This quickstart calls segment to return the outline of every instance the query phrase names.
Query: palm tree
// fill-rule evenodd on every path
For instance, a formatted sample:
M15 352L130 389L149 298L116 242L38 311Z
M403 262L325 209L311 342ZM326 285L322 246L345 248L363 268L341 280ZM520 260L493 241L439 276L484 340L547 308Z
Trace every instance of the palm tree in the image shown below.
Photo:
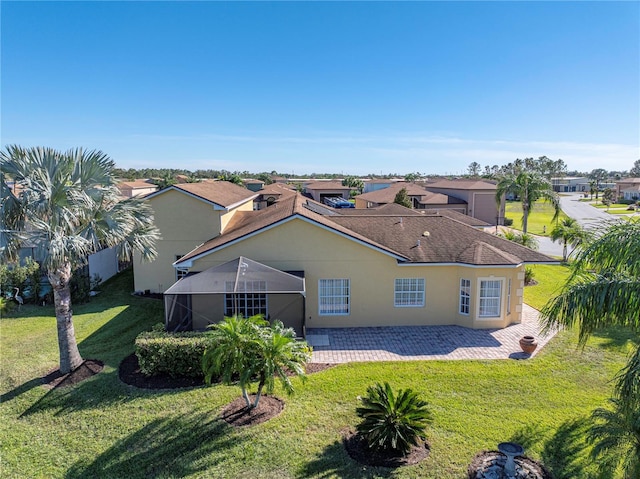
M537 239L533 235L525 233L517 233L510 230L506 230L505 232L499 235L500 236L508 240L522 245L528 248L535 250L539 249L539 244Z
M280 321L274 321L272 326L259 315L248 318L240 316L227 317L223 321L212 326L212 346L206 350L203 359L203 368L206 384L211 384L212 379L219 376L224 384L230 384L237 379L247 406L252 409L258 407L263 390L270 394L275 389L275 378L279 379L286 393L291 395L294 391L288 372L304 377L304 367L311 357L311 351L305 341L296 341L294 329L284 327ZM255 377L258 381L258 388L254 403L251 402L248 393L248 388Z
M551 232L550 237L553 242L561 241L563 245L563 262L567 263L568 257L568 244L575 248L585 241L588 237L588 234L574 218L565 218L558 224L554 228Z
M589 176L595 183L595 189L596 201L598 200L598 196L600 187L600 183L608 178L608 171L602 168L592 170Z
M213 378L219 377L223 383L228 385L237 379L242 391L242 395L248 407L252 405L247 390L251 382L251 359L257 355L259 333L257 329L268 324L260 314L245 319L240 314L229 317L225 317L224 320L211 326L212 332L211 347L207 348L203 356L202 365L206 383L211 384Z
M640 223L624 222L613 224L603 233L587 244L578 255L573 265L573 270L560 294L547 303L541 313L546 328L578 326L579 334L579 344L584 345L589 337L596 329L616 326L629 328L636 332L640 331L640 248ZM615 410L609 414L594 412L597 419L606 421L609 431L617 430L613 437L605 438L607 428L601 424L594 427L594 437L600 437L604 444L614 444L610 446L596 446L594 454L604 454L608 449L624 447L625 442L616 441L631 434L638 442L638 412L640 408L640 347L636 347L624 369L617 375L614 400ZM628 471L639 471L640 458L637 453L629 459L635 464L625 466ZM629 418L629 414L633 415L633 420L619 421L619 415ZM606 467L607 461L603 459L601 467ZM637 474L624 477L638 477ZM636 428L630 431L629 426Z
M253 359L251 368L258 378L258 388L253 408L257 407L263 390L268 394L272 393L275 387L275 379L277 378L287 394L292 395L294 391L288 372L291 372L304 378L304 366L311 358L311 350L305 341L296 341L294 329L285 327L281 321L274 321L270 328L261 328L261 341L259 341L259 352Z
M346 176L342 181L342 186L347 186L353 189L351 192L351 196L354 196L358 194L361 194L364 188L364 183L362 179L352 176Z
M499 207L503 197L506 193L511 193L517 196L520 200L523 212L522 221L523 233L527 234L528 217L536 201L541 198L550 202L555 210L553 221L558 218L560 211L559 199L557 194L553 191L551 183L537 172L530 171L518 170L519 171L507 174L500 179L497 184L496 195L496 201Z
M169 171L164 171L160 178L153 181L159 188L161 190L173 185L176 184L176 179L174 175Z
M77 347L72 318L70 283L74 269L86 263L88 256L106 247L117 247L121 259L129 259L133 250L138 250L146 260L156 256L155 241L159 235L153 223L153 213L150 207L138 197L119 201L119 191L116 185L113 161L102 152L73 149L63 153L50 148L22 148L18 146L9 146L0 153L0 161L2 172L2 256L4 260L15 258L22 244L29 243L37 249L48 278L53 288L60 357L60 372L65 374L78 368L83 361ZM6 185L6 177L13 179L19 187L15 195Z

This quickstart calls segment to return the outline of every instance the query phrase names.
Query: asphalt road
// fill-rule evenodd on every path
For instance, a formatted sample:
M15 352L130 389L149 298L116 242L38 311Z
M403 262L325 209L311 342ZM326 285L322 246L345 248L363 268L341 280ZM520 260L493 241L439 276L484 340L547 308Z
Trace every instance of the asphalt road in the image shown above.
M579 199L583 197L581 194L573 194L569 196L560 196L560 202L561 208L567 216L576 219L580 225L587 229L592 229L606 223L613 221L620 221L608 213L604 210L596 208L585 202L580 202Z
M605 224L614 221L619 221L613 216L600 209L596 208L585 202L578 201L584 196L580 193L566 194L566 196L560 196L560 202L561 208L566 215L577 220L578 223L587 230L592 230ZM561 257L563 248L561 243L554 243L547 237L535 236L539 244L538 252L552 256ZM569 245L569 253L573 250Z

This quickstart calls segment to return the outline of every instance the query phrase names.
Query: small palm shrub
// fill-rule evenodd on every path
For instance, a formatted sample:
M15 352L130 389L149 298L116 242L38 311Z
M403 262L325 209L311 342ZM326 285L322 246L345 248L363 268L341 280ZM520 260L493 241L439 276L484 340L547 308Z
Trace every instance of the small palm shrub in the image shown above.
M356 413L364 420L356 427L358 432L366 441L370 449L402 455L406 455L412 447L418 445L419 441L425 439L425 429L433 420L432 415L427 403L419 397L417 393L410 389L400 390L395 393L386 381L383 386L379 383L368 388L366 397L361 398L362 406L357 408Z
M294 330L286 327L277 319L271 325L260 315L247 318L240 316L227 317L221 322L211 326L211 336L213 340L202 356L202 367L207 385L211 383L212 377L219 376L224 384L230 384L237 380L248 408L257 408L263 391L269 394L275 389L275 380L278 379L287 394L293 394L294 388L289 376L290 372L305 379L305 365L311 358L311 348L303 341L297 341ZM249 398L248 389L252 381L258 380L258 389L253 404Z
M532 267L527 266L526 268L525 266L525 277L524 279L525 285L529 285L534 284L535 280L535 272Z

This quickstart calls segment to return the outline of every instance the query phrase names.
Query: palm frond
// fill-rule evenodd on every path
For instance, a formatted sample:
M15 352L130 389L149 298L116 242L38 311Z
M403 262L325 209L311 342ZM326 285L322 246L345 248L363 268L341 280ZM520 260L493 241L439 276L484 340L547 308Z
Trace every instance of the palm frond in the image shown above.
M549 301L542 309L541 315L546 332L559 326L572 327L577 326L579 330L579 344L584 345L589 337L596 329L613 325L629 327L640 331L640 278L619 274L598 275L591 273L583 273L579 276L575 276L573 281L566 285L559 295Z

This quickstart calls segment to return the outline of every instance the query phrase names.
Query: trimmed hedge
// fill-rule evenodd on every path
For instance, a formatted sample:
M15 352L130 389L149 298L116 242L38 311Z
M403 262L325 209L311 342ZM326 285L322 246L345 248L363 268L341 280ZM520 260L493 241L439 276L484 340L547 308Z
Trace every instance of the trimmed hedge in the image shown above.
M155 330L148 332L144 332L138 335L135 341L136 352L141 372L148 376L160 374L167 374L173 377L203 377L202 364L202 359L205 349L211 345L211 335L207 333L192 332L178 333L169 333L162 331Z

